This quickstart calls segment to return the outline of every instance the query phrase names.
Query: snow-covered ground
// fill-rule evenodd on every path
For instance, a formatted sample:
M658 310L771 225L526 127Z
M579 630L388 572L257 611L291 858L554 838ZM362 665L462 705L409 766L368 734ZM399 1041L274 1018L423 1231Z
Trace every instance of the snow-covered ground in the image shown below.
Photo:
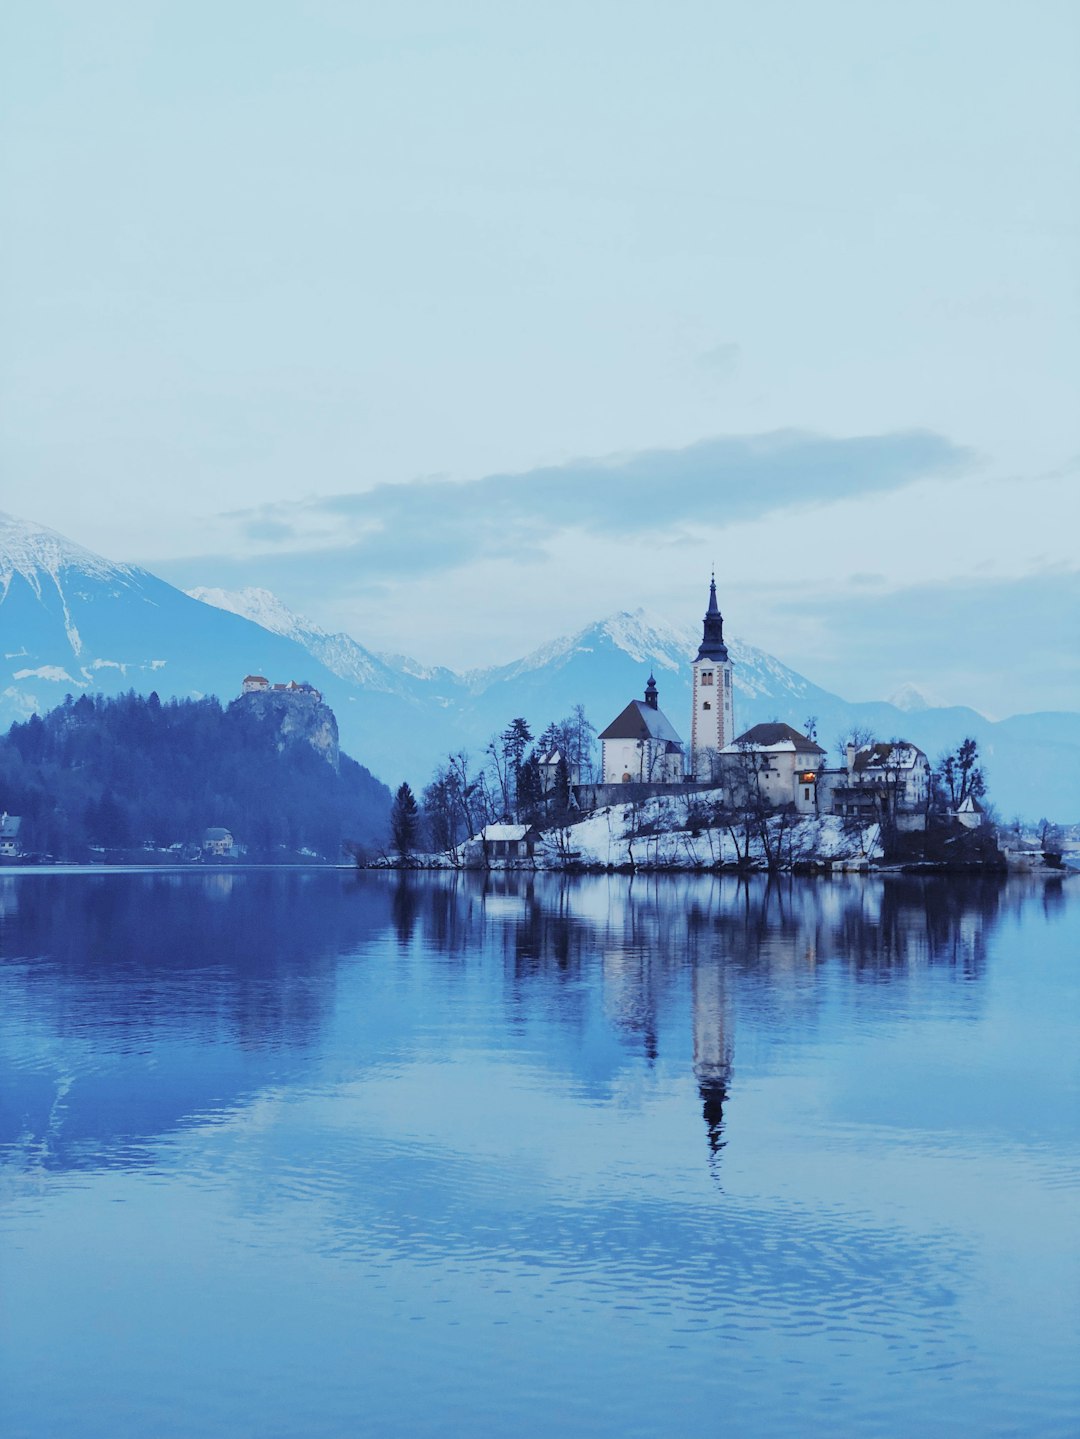
M536 850L535 867L546 871L580 867L627 867L681 870L737 865L748 847L740 829L734 835L726 827L692 824L687 796L675 796L606 807L564 827L546 830ZM851 829L837 815L788 822L781 839L782 818L772 819L771 846L779 854L782 868L801 862L826 861L837 866L860 867L883 856L879 826ZM448 868L480 863L478 847L466 858L464 846L459 854L414 856L417 867ZM750 837L748 855L750 863L764 868L768 860L761 837ZM719 799L719 792L705 791L692 796L697 814ZM487 862L491 869L522 867L522 861L492 859ZM395 864L393 858L377 862L378 866Z
M690 802L686 796L674 796L603 808L564 830L546 832L538 862L547 867L562 867L570 856L572 863L655 868L695 868L738 863L747 843L740 828L733 834L727 827L691 824ZM782 864L814 860L857 864L882 857L879 826L851 830L837 815L791 821L772 819L771 847L780 854ZM721 797L719 792L705 791L692 796L694 810L700 815ZM751 862L764 865L767 859L762 839L751 835L748 854ZM788 825L781 838L781 826Z

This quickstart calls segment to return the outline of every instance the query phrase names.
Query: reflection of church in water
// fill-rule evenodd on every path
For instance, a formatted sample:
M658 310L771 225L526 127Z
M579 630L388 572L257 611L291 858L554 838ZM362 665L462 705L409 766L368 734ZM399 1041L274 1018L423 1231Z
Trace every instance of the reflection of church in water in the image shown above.
M986 963L988 937L1001 914L1022 903L1027 891L989 878L930 883L921 877L843 878L814 882L676 877L630 884L609 876L554 876L496 873L459 876L449 883L417 884L406 873L392 896L393 920L403 943L410 943L418 928L437 950L466 957L481 948L501 958L513 1012L555 1018L573 1034L572 1054L598 1018L650 1066L677 1059L683 1083L690 1081L713 1162L724 1148L731 1101L736 1008L750 1001L746 1023L756 1043L782 1043L816 1028L827 993L887 983L892 994L925 993L929 973L961 982L960 1001L976 1006Z
M701 962L694 966L692 977L693 1019L693 1067L708 1133L710 1153L715 1157L723 1145L723 1107L728 1097L732 1073L732 1016L727 997L725 970L721 962L709 964Z

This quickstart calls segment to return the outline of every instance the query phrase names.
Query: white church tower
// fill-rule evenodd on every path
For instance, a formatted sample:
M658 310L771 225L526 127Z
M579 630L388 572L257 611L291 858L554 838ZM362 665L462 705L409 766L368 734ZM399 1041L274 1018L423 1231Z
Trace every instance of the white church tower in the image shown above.
M714 574L711 581L708 609L704 618L703 638L693 665L693 701L691 743L691 772L698 782L708 782L716 778L718 752L735 739L733 712L732 665L723 637L723 620L717 604Z

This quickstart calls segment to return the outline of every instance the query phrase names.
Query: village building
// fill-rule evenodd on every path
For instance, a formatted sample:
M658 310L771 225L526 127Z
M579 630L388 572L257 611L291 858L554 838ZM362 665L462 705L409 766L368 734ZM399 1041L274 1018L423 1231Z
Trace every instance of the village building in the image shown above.
M683 783L685 776L684 743L658 705L658 691L654 677L650 675L643 700L633 700L599 736L602 746L602 784L607 785L633 784L674 785Z
M0 817L0 858L17 858L22 852L19 836L22 820L20 816L9 815L5 810Z
M560 750L556 748L540 755L537 760L537 765L541 795L545 798L555 793L558 785L559 766L564 763L565 758ZM565 760L566 776L566 784L572 797L575 788L583 783L582 766Z
M693 686L690 766L693 777L700 782L709 782L719 778L718 756L734 739L732 663L723 636L723 618L717 605L715 574L711 580L708 607L704 619L703 637L693 664Z
M965 829L972 830L980 828L986 822L986 815L983 805L974 797L969 794L953 812L953 818Z
M785 723L771 722L753 726L720 751L720 770L723 787L737 804L748 798L779 808L792 805L800 815L818 813L817 785L827 752L817 742Z
M264 675L250 674L243 679L241 694L245 695L269 692L304 697L320 703L323 694L308 682L291 681L287 684L282 682L272 683Z
M536 845L541 836L540 831L533 826L525 824L490 823L466 846L466 862L494 863L499 866L512 867L522 864L532 864Z
M931 767L925 752L906 740L846 745L844 767L824 771L819 779L820 811L868 822L887 820L903 830L924 829L930 793Z
M201 847L204 857L211 858L234 858L238 853L232 833L224 827L209 827L204 831L201 843Z

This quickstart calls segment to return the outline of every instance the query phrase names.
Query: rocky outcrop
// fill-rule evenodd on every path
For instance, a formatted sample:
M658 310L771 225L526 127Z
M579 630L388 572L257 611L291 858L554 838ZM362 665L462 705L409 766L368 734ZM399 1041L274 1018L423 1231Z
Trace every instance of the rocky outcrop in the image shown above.
M262 726L272 728L279 753L292 745L307 744L328 762L335 771L339 771L340 761L338 727L334 712L313 694L300 691L269 690L245 694L233 701L230 707L250 716Z

